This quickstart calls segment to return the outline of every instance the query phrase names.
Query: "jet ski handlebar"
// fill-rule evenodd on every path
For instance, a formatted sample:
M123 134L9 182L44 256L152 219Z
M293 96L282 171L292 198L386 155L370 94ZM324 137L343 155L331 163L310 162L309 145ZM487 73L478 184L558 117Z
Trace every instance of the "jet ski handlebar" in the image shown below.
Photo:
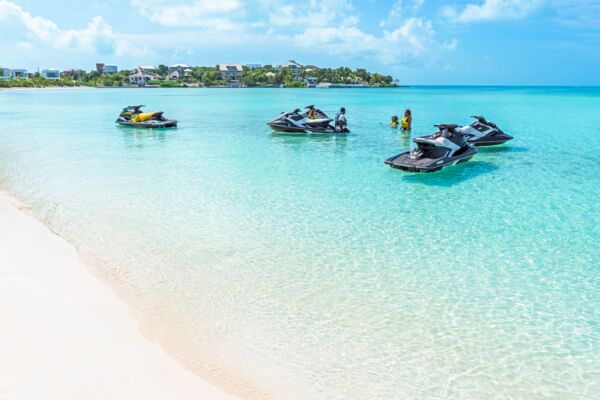
M453 124L445 123L446 124L441 124L433 125L436 127L442 130L444 129L451 130L455 129L459 127L457 124Z

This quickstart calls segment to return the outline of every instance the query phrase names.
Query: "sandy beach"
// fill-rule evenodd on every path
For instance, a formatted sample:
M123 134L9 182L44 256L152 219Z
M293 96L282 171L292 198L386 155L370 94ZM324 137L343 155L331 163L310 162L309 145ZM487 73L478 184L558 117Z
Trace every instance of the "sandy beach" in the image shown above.
M177 362L165 354L161 348L143 337L124 303L115 296L105 284L93 276L80 259L76 249L29 215L26 208L0 192L0 319L2 323L0 333L0 398L5 399L233 399L185 369Z

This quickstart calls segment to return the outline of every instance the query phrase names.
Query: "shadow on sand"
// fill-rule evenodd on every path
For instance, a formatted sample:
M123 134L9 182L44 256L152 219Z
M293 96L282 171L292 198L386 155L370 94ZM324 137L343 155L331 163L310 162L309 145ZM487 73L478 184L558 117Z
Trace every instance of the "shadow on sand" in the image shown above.
M447 167L438 172L428 173L409 173L398 170L393 170L405 175L401 178L404 182L417 183L433 186L438 186L449 187L464 182L473 178L493 172L499 168L496 164L480 161L470 161L465 163L454 166Z

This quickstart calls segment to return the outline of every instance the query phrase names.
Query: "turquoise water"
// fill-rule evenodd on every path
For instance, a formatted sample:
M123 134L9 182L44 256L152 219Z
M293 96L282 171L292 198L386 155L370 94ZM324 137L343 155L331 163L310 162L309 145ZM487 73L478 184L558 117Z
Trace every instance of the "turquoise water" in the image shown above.
M0 188L25 201L48 226L81 249L97 256L128 298L146 334L197 373L232 392L250 397L293 399L379 399L600 398L600 123L600 88L426 88L392 90L246 89L129 89L0 91ZM386 126L392 114L400 115L406 107L413 111L413 135L431 133L435 122L471 123L471 114L484 115L516 138L508 145L484 149L470 162L434 173L413 175L385 166L383 160L409 147L411 142ZM352 133L346 137L299 137L274 135L264 123L283 111L314 103L330 114L345 105ZM181 121L177 129L152 131L121 128L113 123L123 105L142 103Z

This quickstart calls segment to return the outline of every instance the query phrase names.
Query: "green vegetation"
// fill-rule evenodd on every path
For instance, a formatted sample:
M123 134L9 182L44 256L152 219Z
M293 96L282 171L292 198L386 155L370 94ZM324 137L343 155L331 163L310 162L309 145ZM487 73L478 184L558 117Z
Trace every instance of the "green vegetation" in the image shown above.
M370 72L360 68L353 70L347 67L300 70L295 78L290 69L284 68L278 71L272 65L266 65L261 68L251 70L244 67L242 82L249 87L274 86L282 86L288 88L299 88L308 86L305 80L310 80L311 84L325 83L338 84L360 84L383 87L394 86L392 77ZM100 73L96 71L86 72L79 70L73 70L66 73L61 73L61 78L57 80L50 80L42 78L38 72L32 74L26 79L20 78L0 79L0 87L38 87L61 86L118 87L130 85L129 76L132 71L124 70L114 73ZM185 84L197 84L201 87L225 85L227 83L222 77L216 67L191 67L192 72L185 74L181 72L179 78L171 80L172 76L167 65L161 65L152 73L156 78L160 87L185 87Z
M304 82L294 81L290 82L286 82L284 85L284 88L303 88L307 86L308 85Z

